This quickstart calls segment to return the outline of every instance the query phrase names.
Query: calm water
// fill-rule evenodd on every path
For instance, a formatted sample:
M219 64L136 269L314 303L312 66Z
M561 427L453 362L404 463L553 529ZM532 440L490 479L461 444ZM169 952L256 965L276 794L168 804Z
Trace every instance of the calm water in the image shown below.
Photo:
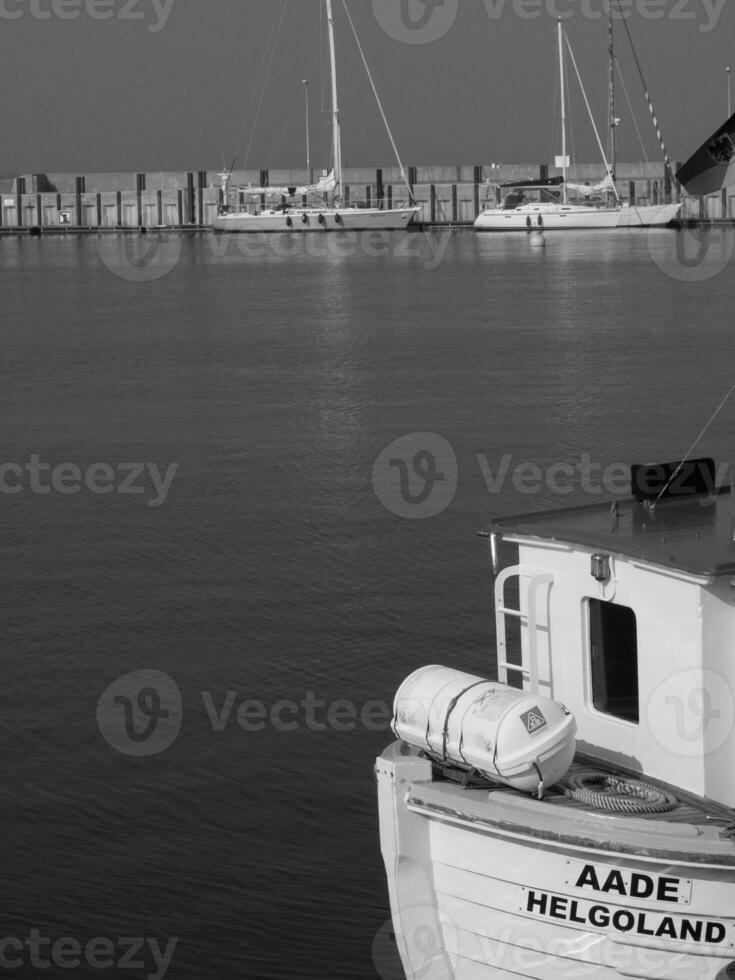
M1 726L3 936L76 940L83 963L70 971L58 949L46 976L393 980L372 771L374 757L391 738L380 709L411 669L430 661L489 674L494 658L486 547L476 535L492 515L589 499L576 480L559 480L572 494L554 494L545 480L553 462L584 469L590 492L614 462L682 458L735 378L732 240L712 232L698 260L690 233L549 235L546 251L531 250L525 237L479 237L466 233L329 244L174 238L149 255L154 240L0 238L3 426L4 485L20 491L0 494L4 578ZM699 449L725 462L732 460L735 404L727 404ZM148 945L128 953L123 937L178 941L166 974ZM26 946L14 976L39 976ZM51 957L50 942L32 955Z

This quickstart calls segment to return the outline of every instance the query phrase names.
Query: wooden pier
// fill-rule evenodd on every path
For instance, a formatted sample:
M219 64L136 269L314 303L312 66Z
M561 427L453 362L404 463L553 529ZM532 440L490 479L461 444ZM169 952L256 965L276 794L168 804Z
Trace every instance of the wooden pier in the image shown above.
M154 229L197 230L211 226L221 199L221 175L212 171L144 173L30 174L0 180L0 233L115 231ZM408 167L406 175L416 202L422 206L417 222L424 226L470 226L484 205L499 199L498 185L509 180L543 179L560 175L557 167L535 164ZM735 189L705 199L689 198L667 174L663 163L618 164L616 180L621 198L642 206L670 200L681 201L683 221L704 222L735 219ZM408 190L397 168L345 169L345 195L354 202L388 207L408 199ZM253 200L247 188L267 186L294 187L309 183L319 173L302 170L235 171L230 179L228 200L231 206L242 206ZM575 166L574 181L596 183L602 177L599 164Z

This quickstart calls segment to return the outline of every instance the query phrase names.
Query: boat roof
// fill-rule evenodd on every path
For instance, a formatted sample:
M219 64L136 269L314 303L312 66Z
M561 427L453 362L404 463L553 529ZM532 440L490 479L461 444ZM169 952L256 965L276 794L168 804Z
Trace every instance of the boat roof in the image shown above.
M519 536L579 546L709 578L735 575L735 496L728 485L708 495L693 495L688 499L662 499L652 507L650 502L633 498L493 519L490 530L506 536Z

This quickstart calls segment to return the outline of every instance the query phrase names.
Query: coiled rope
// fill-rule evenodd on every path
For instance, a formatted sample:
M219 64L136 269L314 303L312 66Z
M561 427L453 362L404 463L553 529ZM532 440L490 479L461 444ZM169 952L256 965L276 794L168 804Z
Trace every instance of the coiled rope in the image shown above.
M586 805L606 810L631 813L655 813L671 811L678 803L677 799L672 795L640 780L607 774L592 770L571 774L563 780L560 787L566 795Z

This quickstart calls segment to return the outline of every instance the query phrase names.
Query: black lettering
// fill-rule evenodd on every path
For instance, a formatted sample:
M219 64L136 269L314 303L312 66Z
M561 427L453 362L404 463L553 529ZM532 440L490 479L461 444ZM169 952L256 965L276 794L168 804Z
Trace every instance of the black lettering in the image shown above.
M681 920L680 940L690 939L700 943L702 934L703 924L702 920L696 920L692 921L685 918Z
M658 879L657 900L664 901L678 902L679 879L663 877Z
M546 915L546 909L548 896L544 893L539 893L537 898L537 893L529 889L527 903L527 911L531 912L534 911L534 906L538 906L538 912L542 915Z
M581 917L577 915L578 906L578 902L572 899L571 904L569 917L569 921L583 924L587 921L582 915Z
M646 916L646 912L642 912L638 914L636 932L641 935L655 935L654 930L645 928Z
M598 927L607 927L609 920L609 911L605 906L595 905L589 909L589 920L592 925Z
M707 922L705 933L705 942L710 943L720 943L725 938L726 932L725 926L721 923L715 922Z
M630 931L635 926L635 919L634 914L627 910L621 909L615 912L612 919L612 923L615 928L622 932Z
M638 873L632 873L631 880L630 893L632 897L647 898L653 895L654 887L653 879L646 875Z
M599 891L600 887L594 866L590 865L585 865L578 879L575 884L576 887L583 887L588 886L594 890Z
M678 938L676 928L674 921L671 917L667 916L662 919L662 920L657 929L655 934L657 937L665 935L669 936L672 938Z
M563 919L567 918L566 914L567 898L556 896L552 896L550 902L549 915L556 918Z
M619 870L611 869L605 882L602 886L602 891L606 892L613 891L621 895L625 895L626 893L625 886L622 874Z

